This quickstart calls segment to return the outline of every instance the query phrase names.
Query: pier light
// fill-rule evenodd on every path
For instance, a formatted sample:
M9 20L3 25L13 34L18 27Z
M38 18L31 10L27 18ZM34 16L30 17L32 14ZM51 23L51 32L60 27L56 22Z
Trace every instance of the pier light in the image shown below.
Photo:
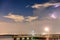
M26 39L24 38L23 36L22 40Z
M27 40L29 40L29 37L27 37Z

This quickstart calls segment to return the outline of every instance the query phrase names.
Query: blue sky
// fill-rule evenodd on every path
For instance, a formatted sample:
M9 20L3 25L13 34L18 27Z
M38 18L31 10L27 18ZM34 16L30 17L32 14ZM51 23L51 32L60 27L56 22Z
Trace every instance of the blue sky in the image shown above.
M11 12L11 13L15 14L22 15L26 16L33 15L33 11L34 9L30 7L31 6L35 4L40 4L52 1L50 0L0 0L0 14L6 15L7 14ZM28 6L29 4L29 7L27 9L26 6ZM58 0L57 0L58 2L60 1ZM55 1L56 0L54 0L54 1Z
M33 9L30 7L26 8L27 4L28 5L30 6L36 3L44 3L49 1L47 0L0 0L0 11L1 9L0 13L6 15L4 14L9 14L7 13L11 12L15 14L27 16L29 15L33 15Z

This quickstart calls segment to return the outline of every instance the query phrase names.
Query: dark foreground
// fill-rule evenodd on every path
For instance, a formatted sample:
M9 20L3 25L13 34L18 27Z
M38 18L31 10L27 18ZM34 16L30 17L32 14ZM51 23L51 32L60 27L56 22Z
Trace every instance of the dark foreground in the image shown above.
M0 40L60 40L60 34L55 34L43 35L34 35L36 36L29 35L23 34L25 35L0 35Z

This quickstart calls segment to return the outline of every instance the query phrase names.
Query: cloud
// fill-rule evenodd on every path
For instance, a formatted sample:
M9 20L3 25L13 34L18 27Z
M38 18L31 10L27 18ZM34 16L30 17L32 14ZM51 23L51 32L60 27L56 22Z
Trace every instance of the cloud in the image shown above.
M8 18L14 20L16 22L25 22L23 21L31 22L37 19L39 17L33 16L26 16L26 17L19 15L15 15L10 13L6 16L2 16L5 18Z
M60 17L60 3L46 3L42 4L37 4L30 6L33 8L37 8L33 10L33 14L34 16L38 16L40 20L41 19L46 19L44 18L49 17L53 19L56 19Z
M42 4L35 4L30 7L35 8L47 7L51 6L58 7L60 6L60 3L46 3Z
M52 20L54 19L44 19L42 20L36 20L33 22L26 22L28 23L24 22L20 23L16 22L18 23L14 22L10 22L0 21L0 34L22 34L20 33L25 34L30 34L30 31L31 33L34 29L35 33L40 34L44 32L45 32L44 29L46 26L49 27L50 31L50 33L55 33L53 34L58 33L60 32L60 19ZM7 19L6 18L6 20L7 20ZM58 30L57 31L57 29L58 29Z
M3 17L11 19L17 22L23 22L24 18L24 16L16 15L14 15L10 13L6 16L3 16Z
M55 34L56 32L58 35L59 31L60 26L59 28L60 24L60 20L59 22L60 18L60 3L45 3L43 4L36 4L31 6L32 8L36 8L37 9L33 10L34 14L32 15L37 16L38 16L39 20L35 21L36 25L35 23L36 28L37 26L40 27L41 30L45 28L43 27L47 27L45 26L49 27L51 33ZM42 30L41 32L43 32ZM57 31L57 29L58 29L58 30ZM38 29L38 31L39 31L39 30Z
M31 22L39 18L36 16L28 16L26 20L26 21Z
M55 8L60 7L60 3L56 3L54 6Z
M57 17L56 13L55 12L51 14L50 17L54 19L58 18Z
M47 21L42 20L44 21L36 21L28 23L18 23L10 22L0 21L0 33L1 35L6 34L22 34L20 33L25 34L30 34L31 31L34 30L36 34L37 33L41 33L42 31L41 30L43 29L42 25L46 25L44 23L48 24L45 22Z

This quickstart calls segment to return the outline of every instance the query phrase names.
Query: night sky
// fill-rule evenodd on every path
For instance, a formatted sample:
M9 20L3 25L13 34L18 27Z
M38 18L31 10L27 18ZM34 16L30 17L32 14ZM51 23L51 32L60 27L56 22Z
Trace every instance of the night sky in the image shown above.
M33 15L33 10L35 9L31 8L32 5L37 4L41 4L49 2L55 2L53 1L58 2L59 2L59 0L55 1L57 0L0 0L0 14L4 14L5 15L11 12L11 13L20 15L29 16Z
M5 14L3 15L10 13L10 12L14 14L22 15L27 16L33 15L33 10L35 10L30 7L31 6L35 4L35 3L38 4L39 2L39 4L48 2L50 0L0 0L0 14ZM27 8L25 7L30 6Z
M7 33L11 34L10 33L14 34L12 33L17 34L18 33L19 34L20 33L25 34L29 34L33 31L36 31L34 32L38 34L39 32L39 34L41 33L45 33L44 29L45 27L49 28L49 32L54 34L55 33L60 33L59 29L60 31L60 0L0 0L0 33L2 34Z

